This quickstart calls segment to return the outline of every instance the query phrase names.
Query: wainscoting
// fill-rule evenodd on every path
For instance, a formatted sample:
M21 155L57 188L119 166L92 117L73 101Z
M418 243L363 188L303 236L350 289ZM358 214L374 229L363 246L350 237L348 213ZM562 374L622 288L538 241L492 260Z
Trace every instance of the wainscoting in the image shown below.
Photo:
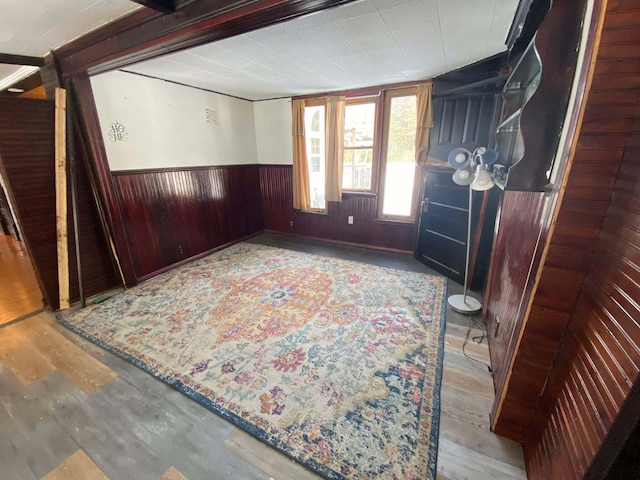
M265 230L335 241L413 254L417 232L417 225L413 224L386 222L376 220L378 196L369 194L343 194L343 202L329 202L327 214L296 212L293 208L293 195L292 191L293 179L292 165L259 165L261 199L264 215L264 226ZM354 216L354 225L348 225L348 216Z
M137 281L143 280L208 251L258 232L263 229L259 174L257 165L225 166L112 172L114 184L121 203L124 227Z

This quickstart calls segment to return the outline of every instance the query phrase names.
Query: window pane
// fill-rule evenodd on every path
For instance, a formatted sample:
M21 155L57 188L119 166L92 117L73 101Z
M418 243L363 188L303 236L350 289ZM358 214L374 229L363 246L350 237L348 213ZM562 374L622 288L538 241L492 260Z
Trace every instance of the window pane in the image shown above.
M371 185L373 149L358 149L356 150L346 150L344 151L342 188L346 190L370 190Z
M311 107L305 107L305 129L306 147L309 173L310 199L311 208L316 209L325 209L325 128L325 110L324 106L315 106Z
M389 115L389 124L387 150L386 154L383 211L383 215L400 216L412 216L413 189L415 172L415 154L416 114L416 95L392 98Z
M344 147L350 147L363 146L367 147L373 145L375 121L375 103L365 103L367 104L346 105L345 110L344 137Z

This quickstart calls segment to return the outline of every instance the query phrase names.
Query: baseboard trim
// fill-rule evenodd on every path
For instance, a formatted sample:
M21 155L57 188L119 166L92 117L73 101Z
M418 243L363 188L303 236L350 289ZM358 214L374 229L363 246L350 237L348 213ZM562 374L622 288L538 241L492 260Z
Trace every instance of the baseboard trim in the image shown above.
M284 235L329 243L347 246L387 252L391 253L395 253L413 256L415 252L408 250L397 249L373 245L330 239L320 237L303 235L287 232L283 232L275 230L265 229L264 232Z
M253 233L232 241L215 247L190 257L174 263L152 272L136 278L136 282L139 283L176 268L190 262L201 258L215 252L263 233L261 229L260 231Z

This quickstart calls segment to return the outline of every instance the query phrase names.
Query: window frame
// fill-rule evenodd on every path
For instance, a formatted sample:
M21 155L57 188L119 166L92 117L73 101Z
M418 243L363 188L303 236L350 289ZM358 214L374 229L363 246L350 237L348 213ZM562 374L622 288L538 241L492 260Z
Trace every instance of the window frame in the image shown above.
M381 94L347 98L345 100L345 119L346 117L346 107L353 105L369 104L373 103L375 107L374 114L374 135L373 142L371 147L344 147L344 130L341 136L343 142L343 161L342 166L344 170L344 153L348 150L372 150L371 177L370 189L350 189L342 188L342 193L353 194L377 194L378 190L379 165L380 155L380 98Z
M378 198L377 220L409 223L416 224L418 216L418 195L421 183L422 171L418 165L415 165L415 170L412 197L411 213L409 216L389 215L383 213L384 199L384 191L388 148L389 144L389 133L392 99L398 97L417 96L417 86L386 90L383 91L383 102L382 114L383 112L381 143L378 174L379 181L377 190Z
M304 103L305 109L308 107L316 107L321 106L325 109L324 116L325 119L323 127L324 134L322 139L326 144L326 97L320 97L316 98L305 99ZM326 215L328 211L328 203L325 197L324 208L319 208L310 206L306 209L299 210L299 212L310 214L315 214ZM325 182L325 195L326 197L326 167L327 163L325 146L322 150L324 153L324 157L320 155L320 163L324 162ZM309 176L312 172L310 170L311 165L310 163L309 152L307 151L307 173ZM305 130L305 138L307 134ZM323 171L322 167L319 171ZM306 144L306 138L305 140L305 146Z

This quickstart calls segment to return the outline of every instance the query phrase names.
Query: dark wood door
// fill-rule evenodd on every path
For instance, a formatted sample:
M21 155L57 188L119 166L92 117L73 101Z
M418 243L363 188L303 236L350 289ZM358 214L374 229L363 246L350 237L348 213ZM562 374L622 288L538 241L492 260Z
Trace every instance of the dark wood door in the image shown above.
M442 169L427 172L423 193L416 258L430 267L459 283L463 283L466 257L469 187L455 184L452 179L453 169ZM463 95L434 98L434 126L431 130L429 156L445 162L452 149L459 147L463 147L471 151L480 146L490 146L493 140L491 133L495 121L494 114L497 104L494 92L481 95ZM474 195L474 210L472 230L472 247L474 239L480 204L483 200L483 194L477 191Z
M496 103L496 93L486 93L488 94L461 95L442 97L433 97L433 120L434 126L430 132L430 144L428 156L446 162L449 154L454 148L463 147L471 151L480 146L489 147L493 140L492 129L494 125L494 112Z
M463 283L466 254L469 188L457 185L452 180L450 170L441 172L427 172L424 196L420 218L420 229L416 257L423 263L459 283Z

